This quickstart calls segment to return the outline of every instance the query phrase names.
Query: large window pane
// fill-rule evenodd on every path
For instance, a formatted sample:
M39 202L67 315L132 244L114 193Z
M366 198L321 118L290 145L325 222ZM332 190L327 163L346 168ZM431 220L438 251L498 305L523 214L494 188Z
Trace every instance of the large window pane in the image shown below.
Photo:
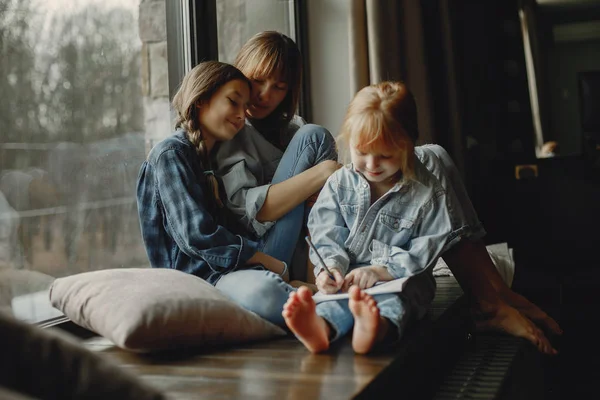
M135 184L140 166L151 143L169 131L169 114L165 14L164 1L116 0L0 0L0 145L0 293L8 294L0 298L0 307L9 309L15 297L43 289L52 278L97 269L148 266L147 259L140 234L135 197Z
M294 0L216 0L217 16L219 60L226 62L233 62L238 51L247 40L256 33L267 30L275 30L283 33L294 39L293 17L294 7Z

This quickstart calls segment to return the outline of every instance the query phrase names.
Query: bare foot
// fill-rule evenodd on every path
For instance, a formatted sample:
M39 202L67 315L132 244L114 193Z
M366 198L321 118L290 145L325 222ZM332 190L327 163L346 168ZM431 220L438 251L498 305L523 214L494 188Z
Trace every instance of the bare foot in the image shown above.
M481 331L490 330L499 330L518 337L521 337L529 341L537 347L540 352L547 354L554 355L558 353L553 347L548 339L540 329L530 320L513 307L507 305L498 309L491 318L476 322L476 328Z
M349 290L349 308L355 318L352 341L352 345L355 352L359 354L365 354L369 352L380 337L381 320L376 301L368 294L356 286L351 286Z
M524 297L512 291L508 293L504 294L505 301L519 311L524 315L539 325L546 328L547 330L556 335L562 335L563 331L557 322L537 306Z
M289 300L285 303L282 314L288 327L305 346L311 353L317 353L325 351L329 348L329 329L325 320L316 314L316 305L312 297L311 290L304 285L295 292L290 293Z

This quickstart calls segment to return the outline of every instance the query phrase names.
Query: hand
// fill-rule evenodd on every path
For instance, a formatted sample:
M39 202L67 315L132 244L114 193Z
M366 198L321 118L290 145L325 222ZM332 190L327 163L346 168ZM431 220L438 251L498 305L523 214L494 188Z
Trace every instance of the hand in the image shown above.
M246 265L261 264L264 268L273 272L281 276L281 277L285 282L289 282L289 269L284 273L285 268L285 264L281 261L265 253L260 252L256 252L253 257L252 257L247 261Z
M345 278L343 287L343 291L347 291L350 286L357 286L361 289L366 289L372 287L379 281L387 281L394 278L386 271L388 270L384 267L375 265L373 266L369 266L357 268L348 273Z
M328 276L327 271L323 270L317 275L316 280L316 285L320 292L327 294L333 294L338 292L342 287L344 283L344 279L341 272L336 268L330 268L332 273L335 278L335 281Z

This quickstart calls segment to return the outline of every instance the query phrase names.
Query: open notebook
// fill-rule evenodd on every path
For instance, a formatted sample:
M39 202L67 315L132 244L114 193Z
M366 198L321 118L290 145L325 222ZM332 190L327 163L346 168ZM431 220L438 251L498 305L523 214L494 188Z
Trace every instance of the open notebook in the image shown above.
M379 283L374 286L370 288L365 290L365 292L371 295L381 294L388 293L401 292L403 289L408 278L401 278L390 281ZM316 304L325 301L344 299L350 298L349 297L348 293L326 294L319 292L312 296Z
M505 282L510 287L512 284L515 268L515 263L513 257L513 249L508 247L507 243L505 242L486 246L492 260L498 271ZM401 292L408 278L401 278L392 281L380 283L373 287L364 291L372 295L377 294ZM343 293L328 295L318 292L312 297L316 303L324 301L346 299L349 297L347 293ZM440 256L433 270L433 276L452 276L452 273L442 258Z

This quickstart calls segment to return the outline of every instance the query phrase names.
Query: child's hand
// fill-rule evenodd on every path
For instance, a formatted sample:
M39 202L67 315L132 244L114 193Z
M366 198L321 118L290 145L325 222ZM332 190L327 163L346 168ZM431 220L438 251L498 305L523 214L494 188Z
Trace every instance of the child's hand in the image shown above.
M382 280L379 271L381 267L375 266L368 266L354 269L347 274L345 278L343 287L343 291L347 291L349 287L353 285L357 286L361 289L366 289L371 287L375 285L378 281Z
M344 279L339 269L335 268L330 268L332 273L335 278L335 281L330 278L325 270L323 270L317 275L316 280L316 285L320 292L327 294L334 294L338 292L344 283Z

